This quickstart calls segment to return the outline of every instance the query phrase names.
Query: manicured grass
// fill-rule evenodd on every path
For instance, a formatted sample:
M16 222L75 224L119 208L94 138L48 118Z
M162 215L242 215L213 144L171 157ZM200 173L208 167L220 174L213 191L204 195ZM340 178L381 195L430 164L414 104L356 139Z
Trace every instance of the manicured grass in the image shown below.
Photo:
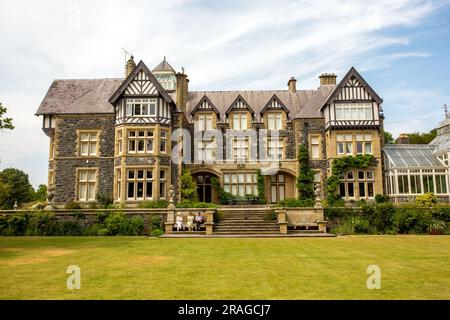
M152 239L140 237L0 237L0 299L450 299L450 236L352 236L333 238L228 239ZM382 270L381 290L367 290L367 265L377 264ZM69 265L78 265L81 269L81 290L68 290L66 286L66 270Z

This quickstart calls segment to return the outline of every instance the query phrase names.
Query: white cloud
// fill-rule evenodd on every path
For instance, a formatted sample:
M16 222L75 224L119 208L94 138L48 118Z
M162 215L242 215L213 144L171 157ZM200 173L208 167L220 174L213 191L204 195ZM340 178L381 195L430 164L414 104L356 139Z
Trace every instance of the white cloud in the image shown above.
M293 75L297 77L302 88L315 88L318 84L317 76L323 72L334 72L341 75L353 64L364 70L389 67L391 62L406 58L423 58L429 53L409 50L410 36L395 36L387 32L396 27L409 27L421 23L434 11L449 1L399 0L340 1L336 0L309 1L139 1L116 3L109 1L27 1L18 0L0 2L0 100L9 107L10 114L14 117L17 128L14 133L0 135L2 166L24 164L34 184L46 182L45 154L48 148L48 139L40 130L40 123L33 115L53 78L93 78L122 76L124 65L123 46L131 51L138 60L143 59L150 68L166 56L177 70L184 66L191 80L191 89L221 89L284 88L289 77ZM386 47L391 49L389 54L379 52Z

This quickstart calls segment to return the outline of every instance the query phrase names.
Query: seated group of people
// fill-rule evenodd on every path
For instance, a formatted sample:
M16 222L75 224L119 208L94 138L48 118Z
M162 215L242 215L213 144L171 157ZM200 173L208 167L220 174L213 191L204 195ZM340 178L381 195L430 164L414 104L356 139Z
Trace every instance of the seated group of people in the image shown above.
M194 229L198 231L200 230L200 226L204 223L204 216L200 213L202 212L196 212L198 213L194 216L190 211L186 217L186 223L184 223L183 218L183 217L180 212L178 213L177 213L175 226L177 231L184 230L185 227L189 230L187 231L193 231Z

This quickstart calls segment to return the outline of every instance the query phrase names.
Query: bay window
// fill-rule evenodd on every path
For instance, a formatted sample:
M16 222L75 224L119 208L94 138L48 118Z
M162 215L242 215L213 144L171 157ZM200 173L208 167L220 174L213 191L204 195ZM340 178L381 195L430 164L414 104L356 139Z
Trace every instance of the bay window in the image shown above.
M356 134L355 141L356 139L356 153L359 154L372 154L372 135L370 134Z
M353 139L352 134L338 134L337 136L336 134L337 148L337 154L340 155L352 155L353 153Z
M373 120L373 113L372 108L373 108L371 103L338 103L340 104L335 104L336 120Z
M126 104L126 115L129 116L156 116L157 104L157 99L155 98L149 98L147 99L127 99Z
M153 200L153 169L149 168L145 169L143 168L141 169L129 169L126 176L127 180L127 200Z
M128 153L153 153L153 141L154 137L153 134L153 130L143 129L141 130L128 130Z

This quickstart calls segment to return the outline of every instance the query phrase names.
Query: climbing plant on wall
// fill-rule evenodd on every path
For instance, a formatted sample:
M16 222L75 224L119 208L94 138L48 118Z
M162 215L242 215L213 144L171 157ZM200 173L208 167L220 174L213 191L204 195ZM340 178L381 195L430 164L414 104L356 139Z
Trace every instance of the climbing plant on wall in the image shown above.
M298 157L299 165L299 175L297 179L297 187L299 195L299 200L314 199L314 172L310 169L309 164L309 153L308 149L305 145L301 145L299 151Z
M265 204L267 202L265 196L265 175L264 177L261 173L261 170L258 170L257 173L257 187L259 203L261 204Z
M351 169L365 169L376 164L376 160L374 156L369 154L364 155L346 156L333 160L332 165L332 174L327 180L327 199L330 204L339 198L339 196L335 194L340 183L339 175L343 174Z

